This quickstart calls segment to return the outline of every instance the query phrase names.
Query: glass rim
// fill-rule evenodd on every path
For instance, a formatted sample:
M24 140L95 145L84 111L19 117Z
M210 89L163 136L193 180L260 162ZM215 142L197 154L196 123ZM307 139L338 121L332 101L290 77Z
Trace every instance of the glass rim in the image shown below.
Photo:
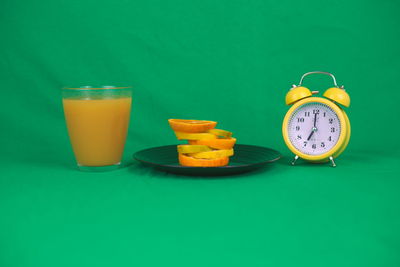
M63 87L62 90L77 90L82 91L99 90L106 90L123 89L129 89L133 87L129 86L93 86L82 86L78 87L71 86L67 87Z

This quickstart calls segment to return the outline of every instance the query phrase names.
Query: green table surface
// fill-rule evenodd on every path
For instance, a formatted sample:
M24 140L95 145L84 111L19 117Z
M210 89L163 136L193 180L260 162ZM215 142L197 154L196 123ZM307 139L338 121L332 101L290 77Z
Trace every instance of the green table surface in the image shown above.
M0 4L0 79L1 86L0 129L0 267L63 266L380 266L400 266L400 170L399 113L400 31L399 2L392 0L345 1L201 0L188 1L136 0L61 0L57 1L3 0ZM286 92L305 72L315 70L329 71L335 74L339 84L344 84L352 99L352 105L346 109L352 125L352 135L348 149L336 160L338 168L301 162L293 167L288 164L292 156L282 140L281 124L288 107L283 103ZM187 118L217 120L220 128L233 131L240 143L269 147L281 151L283 158L265 169L242 175L215 178L179 176L158 172L134 162L131 157L134 152L146 148L177 143L167 123L167 118ZM73 85L111 85L133 85L133 104L130 126L124 156L124 168L113 172L89 173L77 170L66 130L61 101L60 88ZM312 90L324 90L333 84L328 77L317 76L304 81Z

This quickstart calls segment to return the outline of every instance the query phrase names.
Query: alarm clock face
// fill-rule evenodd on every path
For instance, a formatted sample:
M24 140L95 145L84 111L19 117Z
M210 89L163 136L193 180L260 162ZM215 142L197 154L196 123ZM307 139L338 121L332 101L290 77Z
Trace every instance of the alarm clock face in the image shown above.
M331 150L337 143L339 139L341 131L341 123L338 116L334 110L324 103L312 102L300 106L294 111L289 119L288 126L288 132L289 140L296 149L305 154L310 155L318 155L323 154Z

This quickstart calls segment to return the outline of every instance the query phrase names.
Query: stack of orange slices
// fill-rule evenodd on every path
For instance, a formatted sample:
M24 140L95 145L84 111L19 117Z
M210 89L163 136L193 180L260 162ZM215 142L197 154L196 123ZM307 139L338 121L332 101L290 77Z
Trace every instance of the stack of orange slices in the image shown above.
M188 140L188 144L182 145L178 145L179 162L182 166L201 167L215 167L224 166L229 163L229 157L234 154L233 148L236 142L236 138L233 138L231 132L219 129L215 129L217 122L212 121L196 120L168 119L169 123L172 129L173 129L178 140Z

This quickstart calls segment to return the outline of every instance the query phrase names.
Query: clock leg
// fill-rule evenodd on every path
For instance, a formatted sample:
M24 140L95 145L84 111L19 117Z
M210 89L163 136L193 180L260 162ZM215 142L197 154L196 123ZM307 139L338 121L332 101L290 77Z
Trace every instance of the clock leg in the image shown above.
M300 156L295 155L295 156L292 162L291 161L291 165L293 165L294 166L299 157Z
M332 165L332 167L336 167L335 161L334 160L332 156L330 156L329 159L331 161Z

